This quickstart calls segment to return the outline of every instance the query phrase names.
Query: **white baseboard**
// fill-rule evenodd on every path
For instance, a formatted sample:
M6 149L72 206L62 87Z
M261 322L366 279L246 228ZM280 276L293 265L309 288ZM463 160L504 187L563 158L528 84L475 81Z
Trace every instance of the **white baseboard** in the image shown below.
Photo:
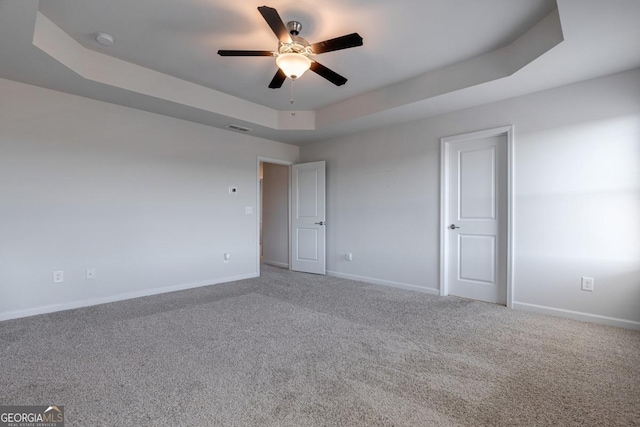
M276 262L274 261L263 260L262 263L273 266L285 268L289 269L289 264L287 263Z
M364 282L374 284L393 287L402 289L415 291L437 296L441 295L438 289L422 287L414 285L391 281L343 273L332 271L326 271L327 275L340 278Z
M590 322L625 328L629 329L640 330L640 322L587 313L568 310L532 304L517 302L513 302L513 309L563 317L577 320Z
M0 313L0 321L21 318L42 314L73 309L91 306L108 303L159 294L184 290L200 287L225 283L252 278L258 277L258 273L250 273L242 275L221 278L192 283L182 284L159 288L131 292L104 297L95 298L84 300L38 307L2 313Z

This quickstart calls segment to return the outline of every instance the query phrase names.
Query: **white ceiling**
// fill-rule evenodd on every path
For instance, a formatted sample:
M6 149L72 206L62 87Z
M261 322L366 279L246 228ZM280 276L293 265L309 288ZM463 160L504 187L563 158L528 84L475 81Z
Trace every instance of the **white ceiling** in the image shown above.
M555 0L412 1L356 0L294 1L270 0L268 5L278 10L284 22L298 19L303 25L301 35L313 43L357 31L364 39L363 47L323 54L315 59L350 79L345 87L337 87L311 73L300 80L296 86L298 110L316 109L378 87L385 86L464 59L488 52L509 43L555 8ZM175 1L135 0L88 1L84 0L49 0L40 2L40 11L85 47L266 106L276 109L290 109L288 84L280 90L269 89L268 85L277 68L274 59L269 57L223 58L216 54L218 49L277 50L277 39L257 10L266 1L190 0ZM116 44L109 49L95 42L95 31L104 31L116 37Z
M295 105L291 107L289 81L278 91L267 88L276 68L273 57L219 57L217 49L277 50L277 39L256 9L265 1L181 0L45 0L0 0L0 77L12 79L220 127L232 122L252 128L254 135L298 144L502 99L640 66L640 0L557 0L559 23L554 30L556 0L323 0L269 0L268 5L277 9L284 21L299 20L303 26L301 35L312 43L358 31L365 41L361 47L318 55L317 61L350 79L346 85L338 88L310 71L295 83ZM155 71L178 79L163 80L162 88L141 88L131 72L116 76L115 68L125 69L122 61L144 67L139 73ZM96 77L95 70L83 72L64 60L67 48L111 71L111 76ZM99 30L113 35L116 41L113 47L100 46L94 39ZM188 86L206 100L186 99L184 83L177 78L200 86ZM297 110L297 117L277 117L278 111ZM65 38L78 42L85 49L76 49ZM108 56L87 56L93 50ZM62 29L64 38L51 36ZM173 95L165 89L175 83ZM109 64L108 57L123 60ZM256 119L260 114L274 119ZM48 19L53 25L39 25Z

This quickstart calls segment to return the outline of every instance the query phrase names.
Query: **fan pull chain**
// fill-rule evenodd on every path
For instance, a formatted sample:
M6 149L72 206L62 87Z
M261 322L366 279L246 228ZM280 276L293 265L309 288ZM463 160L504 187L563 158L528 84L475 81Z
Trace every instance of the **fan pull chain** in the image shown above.
M290 89L291 97L290 102L293 106L294 102L294 84L295 80L293 79L291 79Z
M291 93L291 97L290 102L292 106L294 103L294 85L295 79L291 79L291 83L290 87ZM292 111L290 115L295 116L295 111Z

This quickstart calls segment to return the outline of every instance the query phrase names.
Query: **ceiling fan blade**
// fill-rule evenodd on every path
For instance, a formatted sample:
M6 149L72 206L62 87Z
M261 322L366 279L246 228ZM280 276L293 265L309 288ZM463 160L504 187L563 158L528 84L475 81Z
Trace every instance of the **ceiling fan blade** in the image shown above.
M311 63L310 69L322 77L326 79L337 86L344 85L347 81L347 79L328 68L315 61Z
M270 84L269 83L269 88L274 89L280 88L283 84L286 78L286 75L279 67L277 72L274 76Z
M343 36L321 42L316 43L311 45L312 50L315 54L319 54L333 51L355 47L363 45L363 40L361 36L357 33L353 33L348 35Z
M283 43L291 43L292 40L286 27L278 13L276 9L266 6L262 6L257 8L267 23L280 41Z
M273 52L269 51L249 50L218 50L218 54L221 56L273 56Z

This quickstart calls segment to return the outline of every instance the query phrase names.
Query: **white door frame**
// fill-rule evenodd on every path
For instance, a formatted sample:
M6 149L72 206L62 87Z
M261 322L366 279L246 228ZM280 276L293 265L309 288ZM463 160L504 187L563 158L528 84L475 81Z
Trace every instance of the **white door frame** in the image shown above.
M440 229L439 233L440 245L440 296L449 296L448 281L448 241L445 231L448 224L449 206L449 196L448 192L450 148L452 143L456 143L505 135L507 139L507 258L506 262L507 286L507 308L513 308L514 295L513 290L513 172L512 168L513 160L513 141L514 125L509 125L475 132L441 138L441 172Z
M256 181L259 187L260 175L260 162L275 164L285 165L289 167L288 188L288 227L289 233L291 228L291 166L296 162L259 156L257 158ZM259 277L261 270L260 267L260 220L262 213L260 203L260 192L258 187L256 199L257 212L256 219L256 240L257 244L256 253L256 272ZM291 267L291 254L290 239L287 239L289 247L289 270Z

